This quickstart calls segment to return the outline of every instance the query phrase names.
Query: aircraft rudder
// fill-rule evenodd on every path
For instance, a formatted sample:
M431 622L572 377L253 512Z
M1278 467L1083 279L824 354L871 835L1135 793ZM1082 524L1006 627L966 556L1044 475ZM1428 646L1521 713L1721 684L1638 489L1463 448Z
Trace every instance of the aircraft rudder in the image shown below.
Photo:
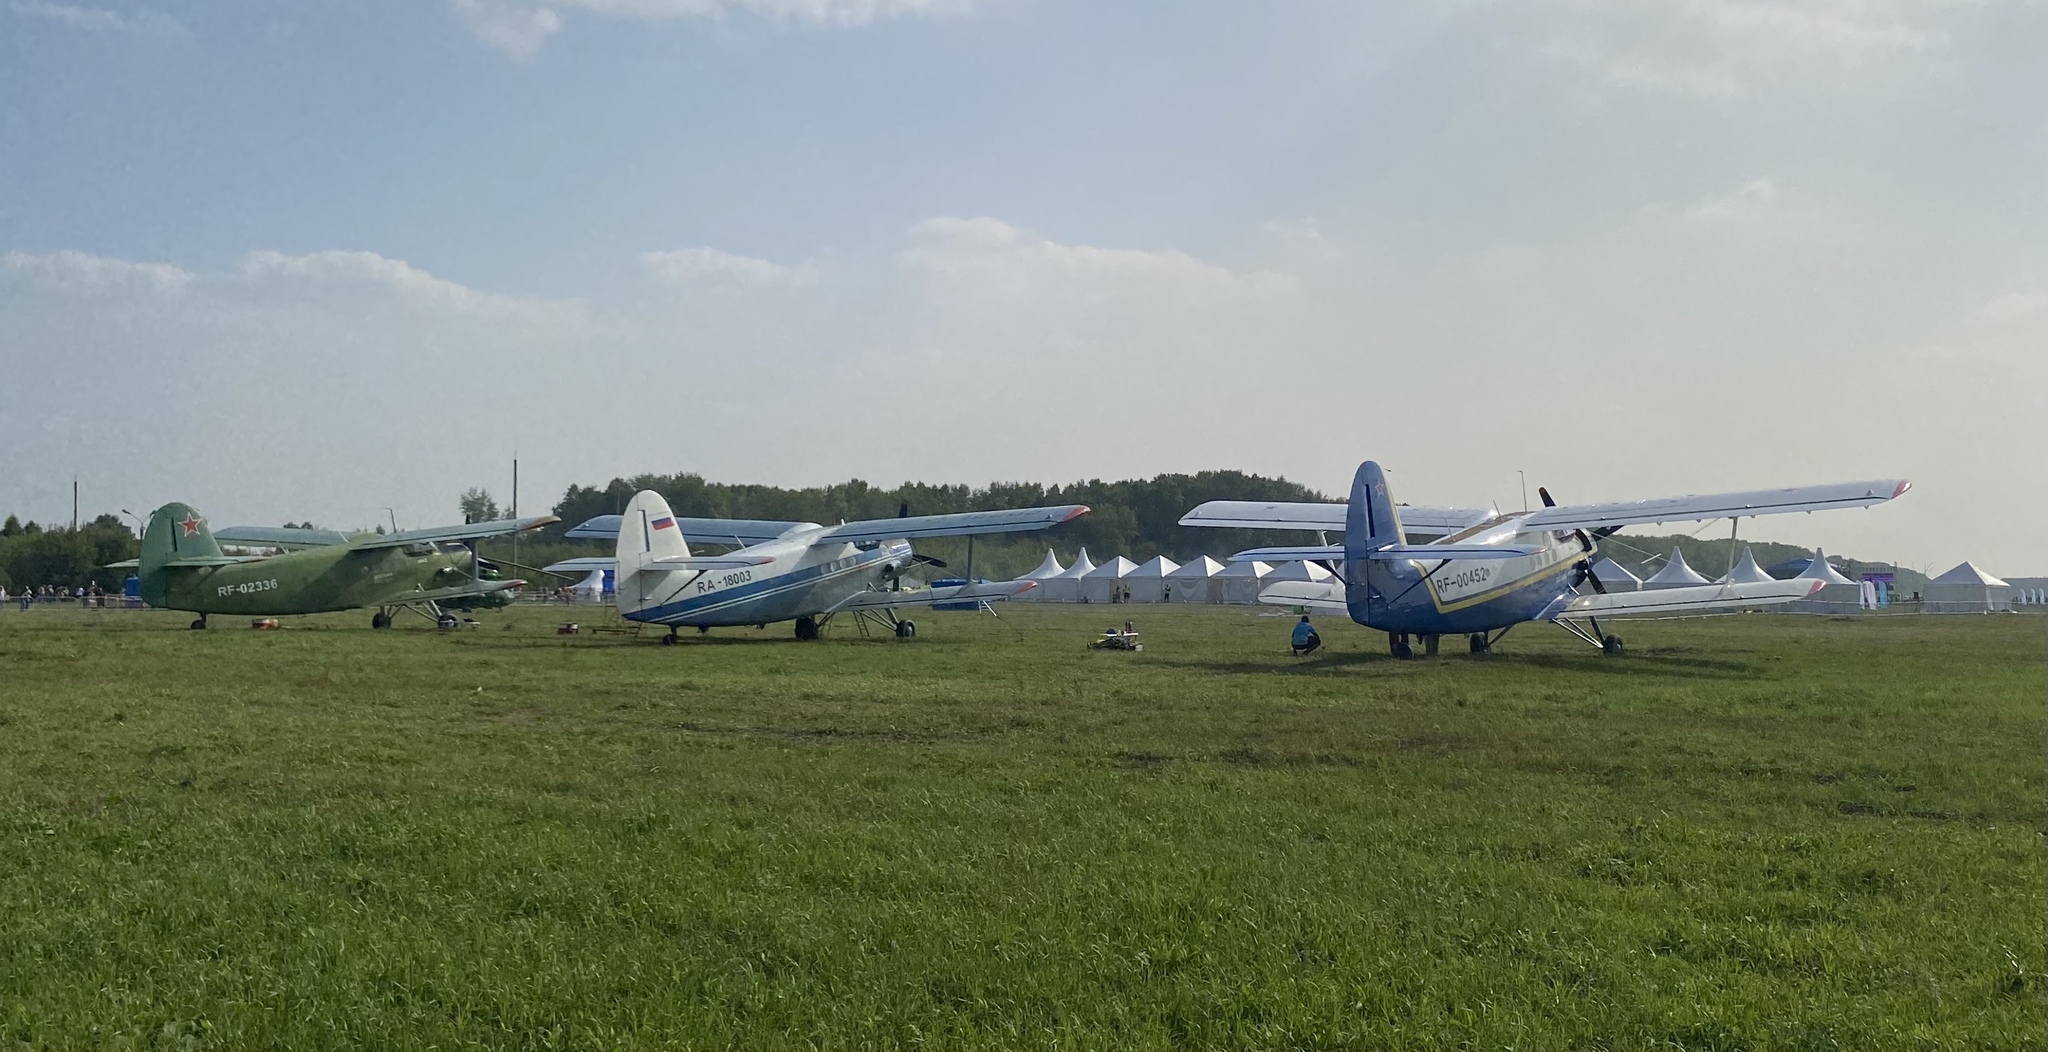
M635 494L622 513L616 545L615 601L622 614L638 610L652 597L653 583L649 578L672 571L652 571L643 576L642 569L651 561L667 558L688 557L690 552L682 531L665 499L656 491L646 490Z
M144 601L156 606L163 605L166 589L163 575L166 564L182 558L218 557L223 554L204 518L188 505L173 501L157 509L150 517L141 540L137 574Z
M1398 512L1392 499L1384 471L1376 462L1368 460L1361 463L1355 474L1347 509L1346 537L1347 559L1357 558L1354 554L1389 544L1403 543L1404 538Z

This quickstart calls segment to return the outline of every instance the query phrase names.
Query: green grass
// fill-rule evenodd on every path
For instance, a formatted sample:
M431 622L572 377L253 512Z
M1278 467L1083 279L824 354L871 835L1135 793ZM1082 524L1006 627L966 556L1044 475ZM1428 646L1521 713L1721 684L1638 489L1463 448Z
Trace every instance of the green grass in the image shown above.
M691 637L680 648L553 633L554 611L488 613L485 629L442 636L418 620L373 635L363 614L295 620L285 632L184 631L185 615L0 611L0 1048L1176 1048L2041 1049L2048 1041L2044 620L2032 616L1830 620L1763 616L1627 625L1631 656L1607 660L1551 628L1518 628L1495 655L1395 663L1363 628L1325 624L1332 650L1305 662L1284 656L1285 621L1244 610L1131 608L1148 643L1142 655L1087 653L1083 644L1125 608L1009 608L1006 618L924 614L919 640L785 642L786 626Z

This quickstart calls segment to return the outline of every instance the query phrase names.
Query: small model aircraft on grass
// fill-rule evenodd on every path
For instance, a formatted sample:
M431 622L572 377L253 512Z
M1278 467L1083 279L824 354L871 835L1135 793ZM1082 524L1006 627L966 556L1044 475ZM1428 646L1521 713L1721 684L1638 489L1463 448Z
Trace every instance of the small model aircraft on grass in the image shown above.
M446 626L456 620L442 608L524 586L525 581L498 579L495 568L462 542L534 529L558 521L554 515L380 534L272 527L230 527L215 533L190 506L174 502L155 510L146 525L139 559L111 565L136 568L142 597L150 606L198 613L190 628L205 629L209 614L272 616L374 608L372 628L388 628L399 609L413 609ZM284 553L270 556L233 556L223 553L220 541L240 546L278 548Z
M680 627L755 626L793 620L797 639L814 640L831 618L843 613L876 620L904 639L915 634L915 624L897 615L900 609L937 603L1009 598L1033 587L1035 582L982 582L942 588L902 588L901 576L919 563L943 567L941 562L912 552L912 539L1039 531L1088 513L1087 506L1075 505L857 521L830 526L807 522L676 517L660 493L641 490L620 515L598 516L566 532L568 538L616 539L616 558L572 558L544 568L554 574L616 569L616 608L626 620L668 626L663 645L675 643ZM693 556L685 535L706 543L735 547L724 555Z
M1623 640L1602 630L1599 617L1703 613L1788 602L1811 594L1825 583L1808 579L1685 587L1609 595L1591 569L1597 542L1630 525L1728 518L1870 506L1896 498L1911 488L1907 480L1884 480L1577 506L1558 506L1541 487L1542 510L1508 514L1448 509L1416 509L1393 504L1381 466L1366 460L1357 470L1348 503L1272 503L1214 500L1191 509L1180 525L1344 532L1342 544L1254 549L1236 554L1234 561L1308 561L1324 564L1340 575L1337 583L1288 582L1262 591L1260 602L1344 614L1361 625L1387 632L1394 657L1413 657L1412 636L1434 655L1442 635L1465 634L1473 653L1485 653L1516 624L1549 621L1613 656L1623 653ZM1417 532L1437 535L1427 543L1410 543Z

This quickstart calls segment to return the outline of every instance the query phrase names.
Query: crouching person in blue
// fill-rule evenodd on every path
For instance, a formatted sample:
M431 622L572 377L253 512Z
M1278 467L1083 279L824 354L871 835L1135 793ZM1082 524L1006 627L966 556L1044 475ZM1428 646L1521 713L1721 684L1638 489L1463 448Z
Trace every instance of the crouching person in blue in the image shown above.
M1292 653L1297 656L1309 655L1321 646L1321 638L1305 613L1294 627L1291 639Z

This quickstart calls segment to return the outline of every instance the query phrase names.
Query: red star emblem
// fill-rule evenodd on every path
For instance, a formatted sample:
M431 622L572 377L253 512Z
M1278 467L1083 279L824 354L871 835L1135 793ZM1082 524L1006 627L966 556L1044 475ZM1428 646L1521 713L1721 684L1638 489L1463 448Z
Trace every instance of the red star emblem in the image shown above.
M183 531L182 535L187 537L196 536L202 521L189 511L187 518L178 523Z

